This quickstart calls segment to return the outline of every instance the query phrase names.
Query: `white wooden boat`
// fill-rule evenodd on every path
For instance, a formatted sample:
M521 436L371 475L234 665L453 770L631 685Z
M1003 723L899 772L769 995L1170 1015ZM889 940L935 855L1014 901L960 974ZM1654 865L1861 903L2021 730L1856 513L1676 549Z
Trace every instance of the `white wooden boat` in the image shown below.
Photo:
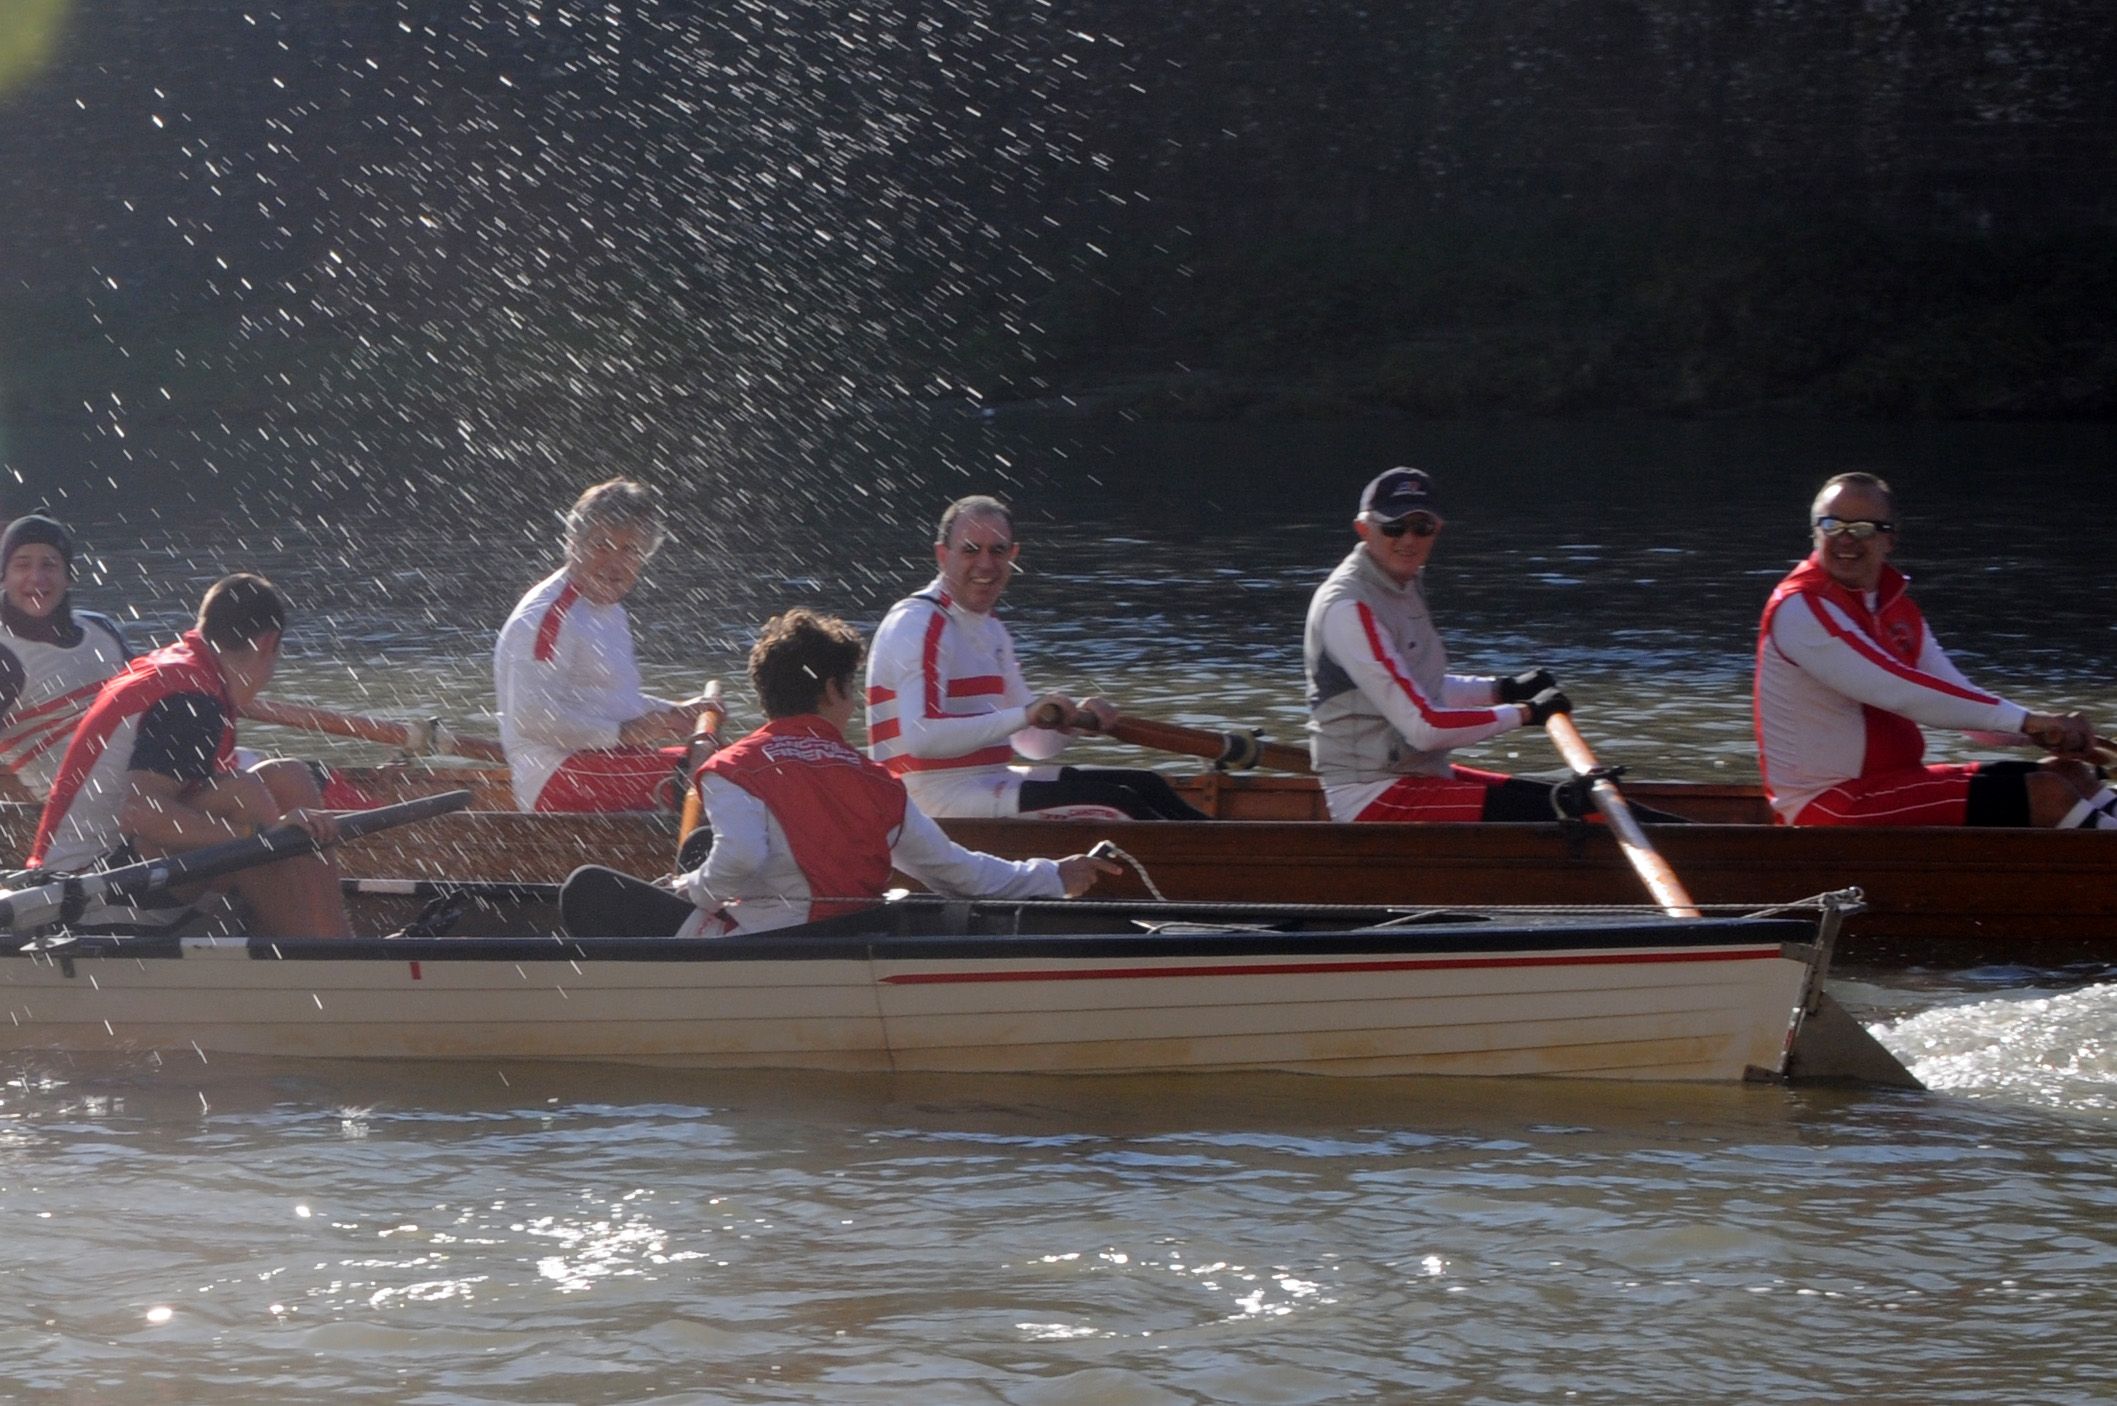
M600 1060L684 1066L896 1071L1070 1072L1276 1070L1349 1075L1551 1075L1653 1080L1728 1080L1808 1071L1788 1065L1796 1031L1816 1015L1836 910L1814 917L1673 919L1643 912L1510 912L1099 903L958 902L919 896L762 938L688 939L566 937L521 921L487 935L274 941L241 938L67 939L28 942L0 957L0 1049L45 1050L469 1060Z

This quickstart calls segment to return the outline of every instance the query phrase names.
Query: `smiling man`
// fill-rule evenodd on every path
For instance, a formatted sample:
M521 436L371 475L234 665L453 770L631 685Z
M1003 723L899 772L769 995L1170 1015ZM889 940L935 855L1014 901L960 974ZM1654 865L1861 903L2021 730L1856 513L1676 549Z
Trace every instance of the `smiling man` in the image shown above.
M1443 528L1433 479L1421 470L1399 466L1374 478L1363 491L1353 528L1360 541L1315 593L1308 612L1304 643L1313 762L1335 821L1550 821L1554 815L1551 787L1450 763L1448 752L1571 710L1549 673L1540 669L1507 679L1451 675L1443 643L1428 611L1422 575Z
M586 489L566 516L565 564L522 597L500 632L494 654L495 690L516 802L522 809L550 812L610 812L660 809L672 798L685 746L701 711L719 709L703 697L675 703L643 693L623 599L666 534L663 511L652 489L631 480L613 479Z
M1907 592L1907 578L1887 561L1898 539L1892 490L1874 474L1847 472L1826 482L1810 512L1814 551L1775 589L1762 618L1756 668L1755 712L1765 786L1780 819L1793 824L2033 826L2117 828L2117 799L2079 756L2090 747L2094 730L2085 715L2039 713L1973 686L1942 650ZM2042 761L1925 765L1922 726L1961 730L1996 746L2032 738L2057 754Z
M993 612L1013 575L1019 550L1010 509L996 498L979 495L952 502L939 521L934 551L940 574L926 589L894 604L875 636L867 672L867 721L871 756L904 781L918 807L933 817L992 817L1034 813L1044 818L1207 819L1183 801L1158 774L1148 770L1013 765L1017 758L1040 763L1055 758L1080 730L1101 731L1118 718L1118 710L1105 698L1071 699L1059 693L1032 695L1022 677L1007 630Z
M127 642L113 620L72 606L73 544L65 526L39 512L15 520L0 537L0 764L38 801L48 796L60 759L78 723L104 682L119 672L131 656Z

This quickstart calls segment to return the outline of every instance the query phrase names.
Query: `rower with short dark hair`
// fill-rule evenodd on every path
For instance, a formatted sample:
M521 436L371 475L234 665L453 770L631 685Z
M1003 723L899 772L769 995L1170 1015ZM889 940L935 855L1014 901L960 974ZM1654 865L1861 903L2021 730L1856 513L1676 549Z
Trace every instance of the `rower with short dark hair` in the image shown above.
M1449 752L1570 711L1570 702L1543 668L1505 679L1451 674L1445 647L1428 611L1423 572L1443 526L1434 479L1419 468L1397 467L1378 475L1364 487L1353 529L1361 540L1315 592L1307 616L1304 641L1312 756L1333 820L1424 822L1554 820L1552 787L1451 763Z
M967 897L1052 898L1077 895L1117 866L1085 855L1014 862L966 849L952 841L911 801L900 779L847 744L842 734L857 706L860 636L844 621L797 608L768 621L750 656L749 673L770 722L702 763L696 778L714 838L706 861L665 888L607 869L585 867L567 879L561 912L574 935L708 935L761 932L856 910L881 899L894 867L941 893Z
M266 578L241 572L216 582L204 595L195 624L177 643L142 657L102 687L65 750L31 850L31 865L69 873L197 850L282 824L299 826L325 845L336 839L336 818L322 807L313 775L303 762L280 759L239 770L234 746L237 711L271 681L286 623L286 604ZM196 899L234 884L251 908L258 933L265 936L340 936L349 933L334 859L323 851L251 869L199 891L93 906L69 927L79 932L169 931L192 917Z
M702 711L718 711L718 703L704 696L676 703L643 692L624 600L667 533L659 496L644 484L618 477L583 491L565 517L565 564L523 596L500 631L494 651L494 676L501 731L518 807L547 812L602 812L665 809L672 800L687 738Z
M132 652L119 626L106 616L73 606L74 550L71 535L62 524L40 511L14 520L0 535L0 767L40 802L48 795L63 751L80 719L104 683L128 663Z
M1894 492L1874 474L1852 471L1829 478L1810 505L1811 554L1774 589L1760 623L1754 694L1760 763L1768 796L1782 822L1804 825L1941 825L2117 828L2117 798L2082 756L2093 746L2094 728L2084 713L2040 713L1974 686L1943 650L1908 593L1908 579L1888 561L1899 537ZM2010 761L1948 765L1924 763L1924 727L1954 729L1996 746L2036 739L2056 754L2040 762Z
M894 604L876 634L867 675L867 723L870 754L905 782L921 809L942 818L1036 815L1042 818L1208 819L1151 770L1015 764L1017 757L1033 763L1051 762L1078 735L1106 730L1120 715L1111 701L1096 696L1077 701L1057 692L1034 696L1024 681L1008 632L994 611L1013 574L1019 550L1012 511L997 498L976 494L951 502L939 520L934 549L940 575L927 588Z

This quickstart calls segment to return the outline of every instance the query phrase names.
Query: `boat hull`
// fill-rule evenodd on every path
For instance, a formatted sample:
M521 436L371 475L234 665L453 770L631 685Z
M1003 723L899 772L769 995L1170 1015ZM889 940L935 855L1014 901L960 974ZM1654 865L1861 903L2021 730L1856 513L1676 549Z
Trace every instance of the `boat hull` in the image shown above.
M0 1021L0 1049L157 1052L183 1060L215 1054L471 1060L580 1059L716 1068L1079 1073L1270 1070L1337 1075L1531 1075L1663 1080L1730 1080L1780 1070L1814 957L1805 922L1610 919L1601 922L1449 924L1447 931L1137 933L931 937L799 935L744 940L457 938L286 942L210 937L147 947L117 942L0 958L8 1018Z

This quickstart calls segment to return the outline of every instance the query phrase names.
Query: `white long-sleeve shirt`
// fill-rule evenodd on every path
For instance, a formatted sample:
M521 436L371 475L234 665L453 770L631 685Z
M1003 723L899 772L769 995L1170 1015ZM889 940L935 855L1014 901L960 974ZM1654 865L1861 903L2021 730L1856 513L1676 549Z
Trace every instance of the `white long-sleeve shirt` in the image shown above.
M1028 706L1035 697L1023 679L1007 630L996 617L964 609L937 579L924 590L893 605L869 648L866 703L870 755L904 780L915 805L933 815L953 818L1017 815L1021 782L1040 773L1011 765L1017 757L1039 762L1057 757L1071 739L1065 732L1030 725Z
M674 703L643 693L626 612L621 605L596 606L578 592L563 569L533 587L516 606L499 633L494 652L494 676L502 742L510 764L516 805L532 811L545 784L572 753L618 747L622 724Z
M1812 558L1783 581L1768 606L1760 639L1755 686L1755 706L1762 768L1773 806L1790 820L1819 795L1845 781L1922 764L1923 746L1919 725L1963 731L1990 741L2018 735L2030 710L1973 685L1949 658L1906 593L1904 577L1887 568L1879 590L1866 597L1830 582Z
M863 895L814 895L779 822L765 802L732 781L708 772L703 779L702 799L715 839L705 864L678 879L676 891L698 906L701 913L681 930L686 936L709 930L710 919L723 912L736 932L753 933L808 922L811 898L857 898ZM906 804L902 824L890 835L890 856L894 867L938 893L954 896L1000 898L1063 898L1064 890L1055 861L1040 858L1015 862L967 849L948 838L915 804Z

